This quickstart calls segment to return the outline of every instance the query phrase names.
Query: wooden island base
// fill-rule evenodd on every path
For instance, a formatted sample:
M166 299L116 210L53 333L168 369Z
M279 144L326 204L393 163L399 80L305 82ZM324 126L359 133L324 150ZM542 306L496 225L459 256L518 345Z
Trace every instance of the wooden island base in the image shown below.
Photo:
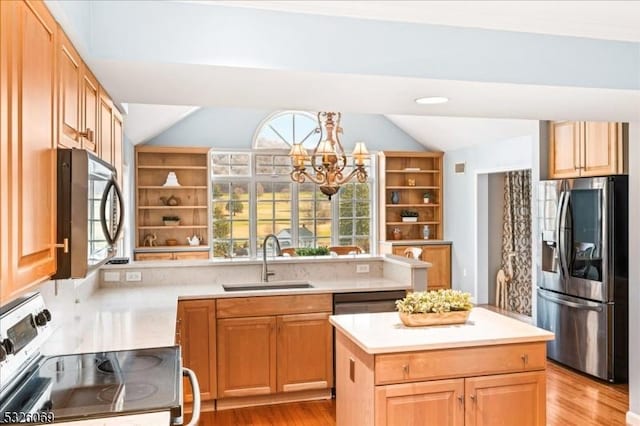
M546 408L546 341L478 346L449 349L423 350L407 352L370 354L364 351L340 330L336 330L336 414L338 426L373 425L377 426L476 425L498 425L545 426Z

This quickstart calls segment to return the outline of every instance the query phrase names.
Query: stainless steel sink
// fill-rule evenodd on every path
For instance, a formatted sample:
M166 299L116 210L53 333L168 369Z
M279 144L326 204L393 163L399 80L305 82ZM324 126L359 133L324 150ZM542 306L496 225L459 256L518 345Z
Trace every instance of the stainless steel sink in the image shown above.
M283 281L279 282L258 282L250 283L228 284L222 284L224 291L252 291L269 290L292 289L306 289L313 288L313 285L306 281Z

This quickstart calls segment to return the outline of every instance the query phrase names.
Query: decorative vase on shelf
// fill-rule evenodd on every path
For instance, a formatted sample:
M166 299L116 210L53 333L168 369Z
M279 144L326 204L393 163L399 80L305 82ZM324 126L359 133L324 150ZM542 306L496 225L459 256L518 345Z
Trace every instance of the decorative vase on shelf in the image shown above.
M392 236L393 240L401 240L402 238L402 233L400 229L401 228L395 227L392 233Z
M430 238L430 229L429 225L424 225L423 230L423 239L427 240L428 239Z
M391 194L391 203L394 204L398 204L400 200L400 196L398 191L392 191Z

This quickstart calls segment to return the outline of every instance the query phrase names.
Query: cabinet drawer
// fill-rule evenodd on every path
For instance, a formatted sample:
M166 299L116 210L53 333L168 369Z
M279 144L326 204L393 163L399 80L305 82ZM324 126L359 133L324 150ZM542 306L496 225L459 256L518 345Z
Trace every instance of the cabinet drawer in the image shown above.
M375 360L375 380L377 385L382 384L397 383L448 378L476 376L494 374L537 370L546 369L546 343L542 342L488 346L472 348L463 348L376 355Z
M303 295L255 297L246 297L223 299L218 299L217 306L217 314L218 318L226 318L256 316L296 314L318 312L332 312L332 294L315 294L313 295Z

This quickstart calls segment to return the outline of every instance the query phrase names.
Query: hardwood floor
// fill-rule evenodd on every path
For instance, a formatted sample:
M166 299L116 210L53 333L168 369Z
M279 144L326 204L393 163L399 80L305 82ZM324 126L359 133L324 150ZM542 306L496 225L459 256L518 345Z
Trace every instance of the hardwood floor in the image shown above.
M547 371L547 426L625 425L625 416L628 409L628 385L612 385L593 379L549 361ZM334 426L336 422L335 417L335 400L330 400L247 408L205 413L201 416L200 426Z

